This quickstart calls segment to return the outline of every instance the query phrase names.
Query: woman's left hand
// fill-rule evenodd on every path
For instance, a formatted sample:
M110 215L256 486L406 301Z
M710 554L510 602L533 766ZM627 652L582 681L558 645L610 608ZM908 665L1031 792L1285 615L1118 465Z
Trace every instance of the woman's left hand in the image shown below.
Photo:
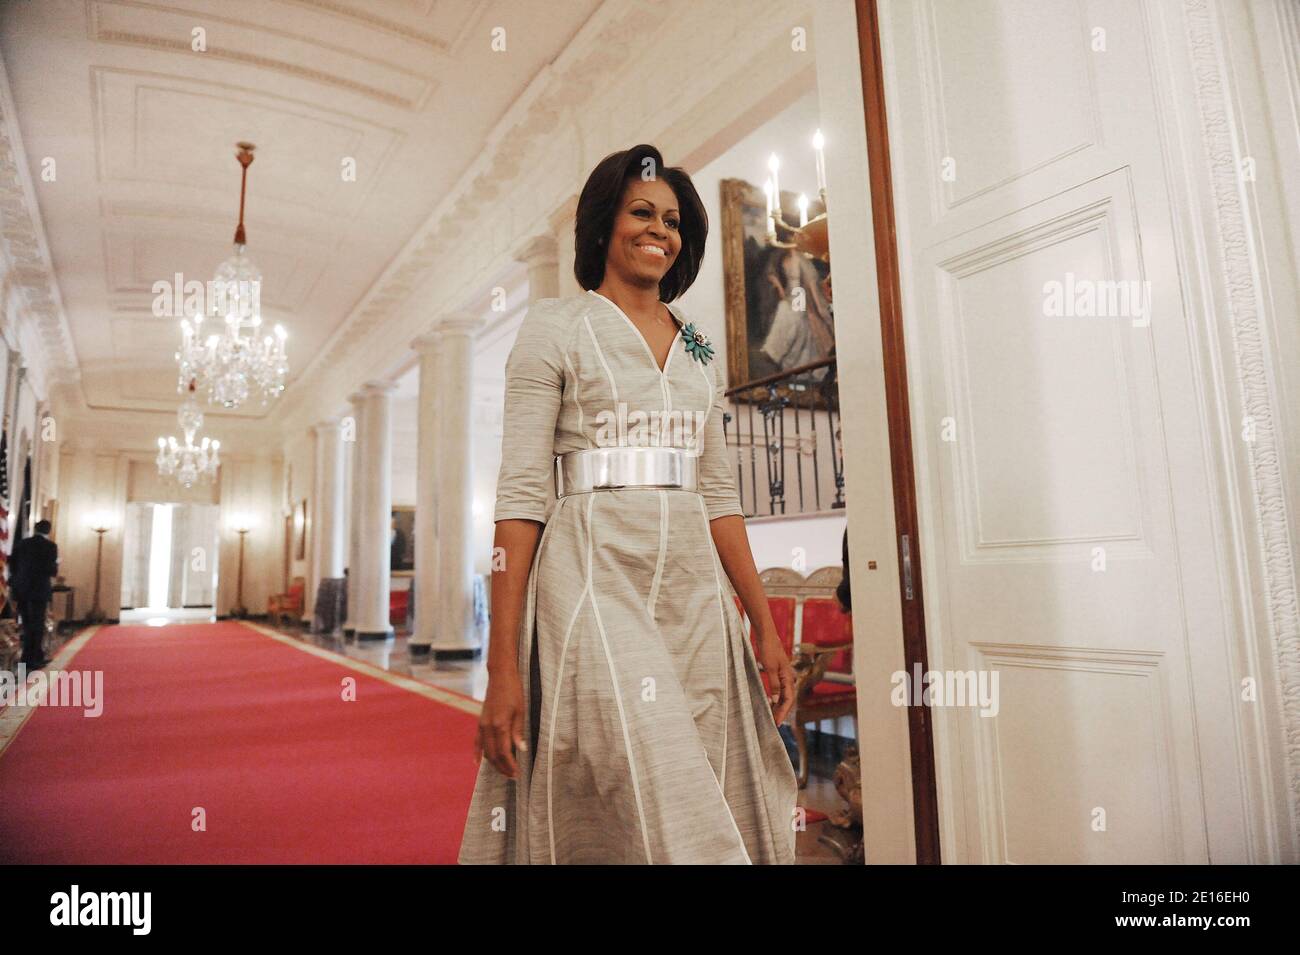
M768 676L769 688L769 701L772 705L774 722L779 726L783 723L795 701L795 675L791 663L775 633L760 636L756 656Z

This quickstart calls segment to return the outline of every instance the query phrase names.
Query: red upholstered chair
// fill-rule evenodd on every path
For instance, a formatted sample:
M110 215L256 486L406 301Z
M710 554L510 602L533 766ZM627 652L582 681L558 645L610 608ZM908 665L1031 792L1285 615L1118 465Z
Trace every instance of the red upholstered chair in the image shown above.
M390 589L389 612L390 624L400 629L406 629L409 617L411 589L404 590Z
M825 669L825 675L829 680L842 683L851 683L853 675L853 659L852 648L853 640L851 615L844 612L837 599L822 597L808 597L803 601L801 643L812 644L824 651L832 651Z
M799 754L798 778L801 787L806 785L808 774L806 723L848 716L856 717L856 688L853 681L852 664L853 635L851 614L845 614L835 597L810 597L801 601L800 640L793 659L797 678L796 700L790 718Z
M759 577L767 594L777 631L791 660L796 679L795 700L786 721L792 728L799 755L799 784L802 789L808 778L808 752L805 724L846 716L856 717L856 695L852 670L852 640L851 617L843 613L834 595L842 577L842 566L826 566L806 576L786 566L764 569ZM763 672L764 687L770 693L769 676Z
M294 620L299 620L303 613L304 607L305 581L304 577L294 577L287 593L270 595L268 599L267 615L269 620L278 626L282 624L283 618L292 616Z

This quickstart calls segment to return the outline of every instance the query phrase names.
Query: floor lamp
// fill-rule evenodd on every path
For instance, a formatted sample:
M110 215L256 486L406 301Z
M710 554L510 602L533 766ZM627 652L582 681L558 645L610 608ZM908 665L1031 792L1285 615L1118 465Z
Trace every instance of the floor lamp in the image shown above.
M104 521L95 521L90 528L97 534L97 550L95 572L95 579L92 606L86 618L86 623L101 623L107 619L100 603L102 552L104 535L109 529Z
M242 524L235 528L240 537L239 560L238 566L236 606L232 612L232 616L238 619L242 619L248 617L248 611L243 602L243 578L245 547L246 537L250 530L248 526Z

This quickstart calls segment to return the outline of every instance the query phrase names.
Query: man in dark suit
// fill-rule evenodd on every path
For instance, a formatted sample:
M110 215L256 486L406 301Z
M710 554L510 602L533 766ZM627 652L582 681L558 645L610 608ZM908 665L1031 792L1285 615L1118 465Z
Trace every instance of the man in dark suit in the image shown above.
M23 661L29 670L45 666L43 645L46 611L52 597L51 580L58 572L58 547L48 536L52 527L48 520L40 520L35 526L35 536L18 541L10 558L10 581L12 594L17 604L23 630Z
M391 516L390 531L390 571L405 569L404 565L406 549L406 535L397 524L397 513L393 512Z

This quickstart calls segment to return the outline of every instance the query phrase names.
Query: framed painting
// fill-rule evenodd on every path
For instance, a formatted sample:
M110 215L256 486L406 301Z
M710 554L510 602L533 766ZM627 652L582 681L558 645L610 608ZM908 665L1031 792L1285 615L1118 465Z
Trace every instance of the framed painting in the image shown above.
M295 517L295 522L297 535L296 540L296 560L306 560L306 545L308 521L308 500L304 497L299 503Z
M281 593L287 593L289 588L290 575L293 556L294 528L294 518L291 513L283 515L282 524L283 529L282 550L282 576Z
M395 576L413 576L415 566L414 531L415 507L398 505L392 508L392 520L390 534L390 573Z
M762 189L744 180L727 178L721 182L721 212L729 387L734 388L784 374L833 357L835 344L828 264L796 250L772 245L767 237L767 200ZM818 386L830 376L832 369L824 364L778 386L780 391L791 395L811 390L810 401L801 406L825 407ZM782 193L782 218L787 222L799 221L795 195ZM735 402L752 402L766 400L767 388L759 387L732 396ZM807 215L812 220L824 210L819 199L810 204ZM792 236L783 233L777 238L787 242Z

